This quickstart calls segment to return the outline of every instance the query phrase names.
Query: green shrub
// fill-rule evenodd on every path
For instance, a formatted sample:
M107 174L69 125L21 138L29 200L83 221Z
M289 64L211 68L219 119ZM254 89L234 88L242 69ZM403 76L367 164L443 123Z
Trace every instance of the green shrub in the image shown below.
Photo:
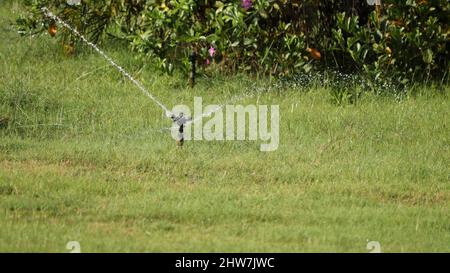
M168 72L178 69L189 70L189 56L195 51L198 65L206 70L210 67L226 72L245 71L282 76L305 72L331 69L352 73L362 73L372 81L383 81L389 78L399 80L404 84L416 80L441 79L449 73L449 24L450 2L443 0L396 1L385 0L380 15L363 0L348 1L278 0L229 1L159 0L150 1L130 0L109 0L97 1L83 0L81 5L72 6L63 1L35 1L25 1L31 12L29 16L18 20L21 30L44 31L52 23L45 18L39 10L40 6L47 6L64 19L74 25L93 40L99 41L108 35L125 40L140 57L155 63L160 68ZM68 32L63 32L62 39L74 41Z
M431 77L442 78L449 68L448 59L449 55L448 38L449 33L448 22L450 4L446 1L433 1L428 4L426 0L418 4L414 1L399 1L395 4L391 4L385 9L386 15L377 21L375 12L371 13L369 22L364 25L359 24L357 16L349 16L344 13L336 14L337 23L332 32L333 43L329 49L336 59L336 63L340 67L351 65L357 70L361 69L368 74L372 75L374 79L387 76L401 79L405 83L413 79L425 80Z

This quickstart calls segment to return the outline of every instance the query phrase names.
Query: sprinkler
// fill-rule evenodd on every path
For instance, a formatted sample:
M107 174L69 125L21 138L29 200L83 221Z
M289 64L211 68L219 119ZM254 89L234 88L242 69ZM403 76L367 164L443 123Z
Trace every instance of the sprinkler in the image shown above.
M181 112L178 116L174 114L171 114L170 117L174 123L178 126L178 136L176 140L177 146L182 147L184 143L184 127L188 122L192 120L190 117L185 117L183 113Z

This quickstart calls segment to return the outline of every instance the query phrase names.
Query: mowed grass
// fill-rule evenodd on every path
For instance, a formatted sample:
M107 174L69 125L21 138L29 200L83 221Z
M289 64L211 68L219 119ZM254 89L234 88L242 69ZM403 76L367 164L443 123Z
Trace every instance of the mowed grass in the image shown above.
M450 252L450 102L447 87L440 91L428 90L398 99L388 96L363 95L356 105L335 105L328 88L282 88L254 97L237 101L242 104L278 104L280 108L280 144L278 150L267 153L258 151L261 141L189 141L179 150L168 132L159 132L160 128L170 126L160 110L99 56L86 49L74 57L64 56L59 43L47 35L34 38L20 38L9 24L21 11L17 4L1 2L0 7L0 117L9 117L9 124L0 130L0 251L66 252L67 241L79 241L83 252L365 252L368 241L380 241L382 252ZM141 70L132 53L117 46L107 46L109 54L140 80L167 105L185 104L192 105L194 96L202 96L205 104L222 102L250 86L255 80L244 76L200 78L196 88L188 88L184 77L162 75L147 68ZM266 86L268 81L259 80L257 85Z

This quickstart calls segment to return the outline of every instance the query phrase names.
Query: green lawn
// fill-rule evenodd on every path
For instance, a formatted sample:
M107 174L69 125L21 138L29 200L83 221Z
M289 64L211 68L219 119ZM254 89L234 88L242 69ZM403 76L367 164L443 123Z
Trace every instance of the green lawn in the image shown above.
M34 38L20 37L9 24L20 12L19 6L2 2L0 6L0 117L9 117L9 126L0 129L0 251L66 252L67 241L79 241L83 252L346 252L367 252L367 241L380 241L382 252L450 252L450 109L449 90L427 90L399 99L389 96L363 95L357 104L337 106L326 88L281 88L256 97L239 100L240 104L278 104L280 108L280 144L277 152L259 152L259 141L229 142L190 141L180 150L169 134L157 130L171 125L158 108L98 55L86 51L74 57L66 57L57 41L48 35ZM191 90L182 76L168 76L140 67L127 50L109 47L108 53L141 81L167 105L192 104L194 96L202 96L205 104L221 102L249 87L254 80L244 76L200 78L197 86ZM258 84L263 87L267 82L259 80Z

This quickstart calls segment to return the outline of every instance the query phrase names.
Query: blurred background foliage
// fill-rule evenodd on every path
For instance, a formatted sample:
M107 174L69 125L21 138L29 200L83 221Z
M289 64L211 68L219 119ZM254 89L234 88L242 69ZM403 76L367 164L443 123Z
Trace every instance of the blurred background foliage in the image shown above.
M155 63L158 68L170 73L176 69L188 72L190 57L194 51L200 72L216 69L224 73L243 71L267 75L285 76L329 70L347 73L356 73L374 81L393 79L403 84L433 80L442 81L449 76L449 44L450 0L384 0L379 7L369 4L370 0L339 1L335 0L322 1L312 0L237 0L233 1L189 0L83 0L78 5L68 1L24 0L28 12L17 20L19 31L24 34L48 33L61 40L67 54L74 54L81 44L69 32L56 25L43 15L39 8L45 6L69 23L75 26L91 40L100 43L110 38L123 40L144 62Z

